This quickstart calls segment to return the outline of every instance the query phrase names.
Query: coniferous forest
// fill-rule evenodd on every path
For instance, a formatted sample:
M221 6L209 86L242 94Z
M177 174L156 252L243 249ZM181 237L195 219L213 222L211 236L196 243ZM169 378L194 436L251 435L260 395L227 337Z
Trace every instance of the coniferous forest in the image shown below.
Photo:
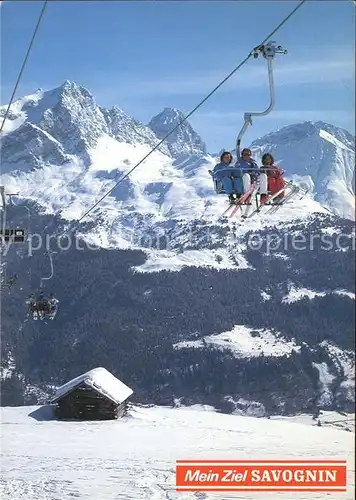
M204 403L212 405L226 412L234 411L239 400L255 401L263 405L265 414L311 411L323 406L343 410L353 410L353 403L341 385L347 376L341 364L331 356L324 341L344 351L354 351L355 301L346 295L331 293L336 289L355 293L355 251L324 250L317 241L311 249L301 251L288 248L283 259L275 252L266 253L266 248L248 248L242 253L252 268L232 270L188 267L176 272L139 273L132 268L146 262L145 252L129 250L76 249L74 244L67 250L53 253L55 276L45 284L44 292L53 292L59 300L59 313L53 322L34 322L27 315L25 301L29 294L38 289L41 277L49 275L49 258L42 249L28 256L21 246L11 248L6 257L7 271L19 275L16 283L2 294L2 366L9 371L13 363L12 375L2 379L2 405L34 404L45 402L57 386L95 367L103 366L132 388L135 402L172 405L178 399L184 404ZM253 329L256 337L265 328L287 340L293 339L298 348L282 356L269 356L262 352L255 356L238 356L228 349L218 349L205 341L205 337L232 330L236 324ZM324 296L306 297L291 303L283 302L291 282L296 287L325 292ZM327 402L320 397L323 391L317 366L324 362L334 379ZM32 231L45 231L60 227L60 221L38 215L32 222ZM315 219L302 228L308 237L320 230L321 220ZM353 223L340 220L340 230L351 235ZM178 348L175 344L185 341L202 341L187 348ZM300 231L298 223L288 231ZM269 300L264 300L262 292L268 292ZM260 232L262 239L269 232Z

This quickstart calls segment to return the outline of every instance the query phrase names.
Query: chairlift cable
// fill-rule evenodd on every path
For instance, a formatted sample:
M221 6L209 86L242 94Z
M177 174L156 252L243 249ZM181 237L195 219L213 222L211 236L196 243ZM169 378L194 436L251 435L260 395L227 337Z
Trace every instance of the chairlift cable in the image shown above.
M49 0L45 0L43 5L34 31L31 39L22 65L12 94L0 128L0 133L3 131L4 125L8 115L19 84L28 59L34 43L35 38L37 33L44 14L46 8Z
M158 144L154 147L128 172L121 177L110 190L106 192L103 196L76 221L77 225L95 208L108 196L109 196L116 187L121 183L137 168L155 151L159 148L168 137L174 132L220 88L228 80L253 56L254 51L263 45L288 21L307 0L302 0L265 38L260 44L255 47L241 63L236 67L205 97L172 129L164 136Z

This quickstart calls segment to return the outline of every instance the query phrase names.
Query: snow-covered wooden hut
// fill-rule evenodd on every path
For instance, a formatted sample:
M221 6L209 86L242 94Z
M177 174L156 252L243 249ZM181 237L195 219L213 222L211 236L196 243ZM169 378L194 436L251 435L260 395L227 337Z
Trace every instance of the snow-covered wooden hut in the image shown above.
M54 398L52 399L51 403L56 405L55 410L55 414L57 418L62 419L100 420L116 419L122 416L125 412L127 404L127 399L133 394L132 390L104 368L100 367L89 371L75 378L58 388Z

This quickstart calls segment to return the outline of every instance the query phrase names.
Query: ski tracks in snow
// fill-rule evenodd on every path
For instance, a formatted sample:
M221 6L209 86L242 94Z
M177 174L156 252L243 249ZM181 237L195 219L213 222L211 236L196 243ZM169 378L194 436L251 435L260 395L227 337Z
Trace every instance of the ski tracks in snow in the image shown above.
M175 485L175 469L167 469L164 464L147 462L147 467L143 467L142 462L135 464L124 461L120 464L118 460L84 459L67 459L57 460L50 457L43 457L36 463L31 457L11 455L7 457L7 470L0 482L0 497L5 500L72 500L76 499L87 500L101 499L106 500L169 500L176 498ZM190 498L198 498L195 496L182 496L182 500Z

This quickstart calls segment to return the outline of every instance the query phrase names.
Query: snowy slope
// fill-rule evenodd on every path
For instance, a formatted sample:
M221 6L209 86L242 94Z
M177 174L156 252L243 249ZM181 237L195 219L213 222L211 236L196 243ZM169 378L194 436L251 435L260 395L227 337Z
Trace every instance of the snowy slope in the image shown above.
M320 121L315 123L307 122L285 127L275 132L266 135L251 144L251 148L254 152L255 158L259 159L266 151L273 154L277 162L286 172L287 176L304 182L306 186L311 188L315 195L315 200L326 206L335 213L345 218L355 219L355 138L349 133L342 129Z
M290 356L292 352L300 352L301 347L294 339L288 340L278 331L266 329L255 329L236 324L233 330L203 337L199 340L181 341L173 346L177 349L193 348L198 349L207 346L233 354L237 358L247 359L260 356L277 358L284 356ZM338 394L347 395L348 401L355 401L355 353L350 350L343 350L328 342L324 341L320 344L329 355L340 381L337 384L336 377L331 372L330 367L325 363L313 363L319 372L319 405L324 408L331 407L335 398ZM336 384L339 388L334 396Z
M66 422L35 420L47 417L35 407L1 408L3 474L1 482L2 498L12 500L68 500L74 498L85 500L163 500L203 498L207 500L215 498L234 499L266 499L266 493L224 493L223 497L218 493L176 493L175 488L175 460L180 459L286 459L348 459L348 492L336 494L340 500L352 500L354 481L353 434L324 425L316 427L315 422L302 416L298 424L298 418L269 420L220 414L215 413L204 407L170 409L158 407L131 409L129 416L117 421L101 422ZM273 493L273 497L287 500L320 499L331 498L329 493ZM325 420L338 420L334 417Z
M267 330L254 330L241 325L236 325L232 331L220 333L222 334L208 336L198 341L184 341L176 344L176 348L196 347L195 348L201 347L205 344L209 344L218 348L230 350L240 357L260 356L261 355L277 357L291 354L291 350L299 351L301 347L296 345L294 341L288 341L274 332Z
M347 393L351 398L355 399L355 353L353 352L344 351L336 346L324 341L321 344L329 353L334 364L337 368L338 374L342 376L343 380L340 385L339 390L343 394Z
M292 303L297 301L303 298L307 297L311 299L317 297L321 297L326 295L327 291L319 292L321 291L310 290L306 288L298 288L291 284L288 294L282 299L282 303ZM348 297L351 299L355 300L355 294L351 292L344 290L330 290L329 293L334 293L334 294Z

